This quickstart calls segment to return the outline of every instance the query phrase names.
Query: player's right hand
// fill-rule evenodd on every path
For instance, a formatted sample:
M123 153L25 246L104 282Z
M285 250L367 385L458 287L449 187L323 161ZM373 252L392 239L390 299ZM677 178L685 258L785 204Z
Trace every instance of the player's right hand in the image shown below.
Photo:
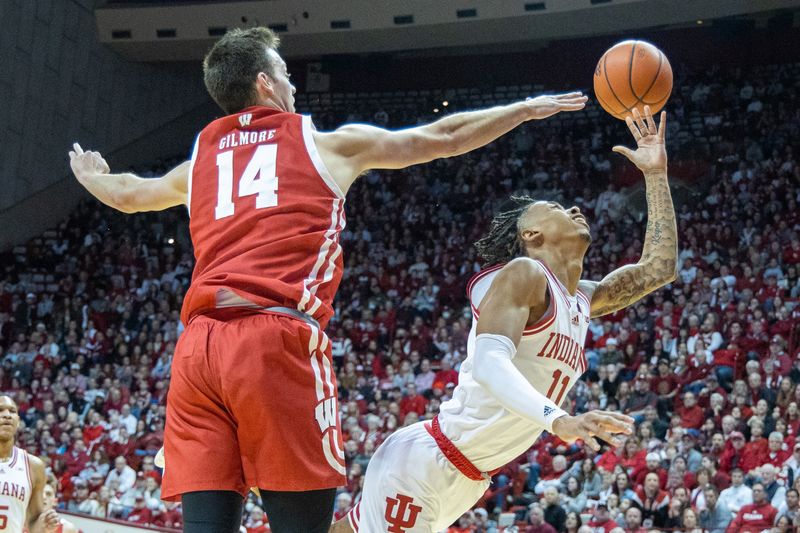
M553 423L553 433L566 442L573 442L580 439L596 451L600 450L601 446L595 437L599 438L615 447L620 446L623 441L616 435L629 435L633 433L634 419L623 414L606 411L594 411L576 416L563 416L556 419Z
M575 92L557 95L544 95L533 98L528 98L525 102L528 107L530 118L535 120L549 117L563 111L578 111L584 108L588 98L580 92Z
M110 173L110 169L107 163L104 159L98 152L88 151L85 152L78 143L73 143L73 150L69 152L70 164L74 174L79 179L89 176L100 174L106 174Z
M50 533L55 533L59 527L60 519L57 513L52 509L43 511L38 517L32 530L33 532Z

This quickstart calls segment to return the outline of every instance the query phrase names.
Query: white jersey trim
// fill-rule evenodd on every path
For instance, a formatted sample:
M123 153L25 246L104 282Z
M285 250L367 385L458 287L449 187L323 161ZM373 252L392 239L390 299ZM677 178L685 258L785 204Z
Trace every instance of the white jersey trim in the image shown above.
M199 142L200 134L198 134L195 142L190 161L190 164L188 172L187 185L187 195L186 204L187 212L191 219L191 202L192 190L193 172L195 163L197 158L199 147Z
M338 197L343 199L345 195L328 170L320 155L313 137L314 128L310 115L301 115L302 121L302 129L303 137L308 154L315 168L320 176L332 192Z

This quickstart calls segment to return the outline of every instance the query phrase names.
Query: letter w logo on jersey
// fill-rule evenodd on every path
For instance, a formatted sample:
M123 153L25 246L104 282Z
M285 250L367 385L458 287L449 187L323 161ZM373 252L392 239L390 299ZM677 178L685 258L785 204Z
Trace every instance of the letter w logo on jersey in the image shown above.
M330 427L335 427L337 424L337 405L336 398L328 398L317 404L315 411L315 416L320 428L323 433Z
M248 113L239 116L238 119L242 127L251 125L250 124L252 119L252 114Z
M422 511L422 506L410 505L414 498L397 493L396 498L386 497L387 506L385 514L385 518L389 526L388 533L405 533L406 529L413 527L416 523L418 514ZM396 514L394 511L396 506L398 508Z

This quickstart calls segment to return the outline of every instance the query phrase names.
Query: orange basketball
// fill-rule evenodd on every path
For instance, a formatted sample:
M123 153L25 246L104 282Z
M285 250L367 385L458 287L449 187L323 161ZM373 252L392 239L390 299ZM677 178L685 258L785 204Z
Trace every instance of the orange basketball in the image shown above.
M655 46L647 42L639 40L626 40L615 45L604 53L595 69L594 82L595 96L603 108L614 117L623 120L636 108L644 115L644 105L649 105L654 115L665 105L671 93L673 81L672 69L666 56Z

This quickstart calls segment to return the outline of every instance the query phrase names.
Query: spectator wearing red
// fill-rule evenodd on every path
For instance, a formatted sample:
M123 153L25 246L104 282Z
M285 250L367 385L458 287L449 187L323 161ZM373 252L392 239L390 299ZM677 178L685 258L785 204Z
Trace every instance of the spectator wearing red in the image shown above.
M770 530L774 524L777 516L777 510L767 501L763 483L755 483L752 487L753 503L742 507L736 517L727 528L726 533L760 533L765 530Z
M449 383L458 384L458 372L452 369L452 365L449 359L445 358L441 360L441 369L436 374L434 381L434 386L438 385L443 388Z
M418 394L416 386L414 383L409 383L406 387L407 392L400 403L400 419L405 420L406 415L410 412L414 412L421 417L425 412L426 406L428 402L426 398Z
M681 406L676 409L676 413L681 417L681 426L686 428L695 429L699 429L705 421L704 410L697 405L695 394L691 392L686 392L683 396L683 401Z
M729 474L734 468L741 468L744 472L743 459L746 442L744 435L738 431L732 431L729 435L729 441L731 445L725 449L720 459L720 470Z
M740 466L745 472L754 473L755 469L761 465L761 462L768 449L768 439L763 436L764 426L763 422L757 418L753 418L750 425L751 436L745 447L742 457L742 463Z
M599 503L595 508L592 518L589 520L588 525L594 532L610 533L615 528L619 527L617 523L610 517L607 505L604 503Z
M650 473L654 473L658 478L659 482L659 486L662 490L665 488L668 475L667 470L661 466L661 458L656 452L651 452L646 454L644 467L640 467L633 472L632 476L635 482L637 490L645 485L646 478Z
M656 527L663 525L664 517L669 505L669 494L661 488L661 480L659 475L656 471L646 472L644 484L636 489L634 501L642 510L644 519L650 519Z
M153 519L152 512L147 507L145 497L142 495L138 495L135 499L134 507L128 516L126 521L133 523L146 526L150 525Z

